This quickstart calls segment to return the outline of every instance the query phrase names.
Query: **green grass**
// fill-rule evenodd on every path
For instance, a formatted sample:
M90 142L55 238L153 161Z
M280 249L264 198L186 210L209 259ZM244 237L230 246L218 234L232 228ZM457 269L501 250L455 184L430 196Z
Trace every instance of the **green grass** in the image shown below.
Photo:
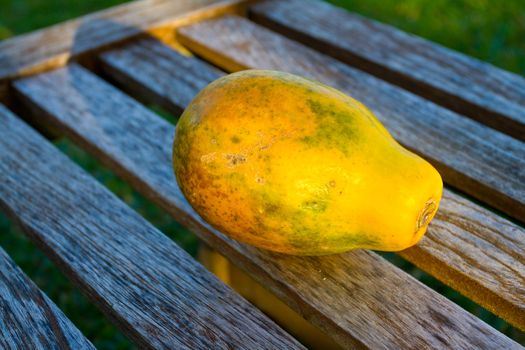
M456 50L478 58L510 71L525 75L525 0L431 0L329 0L329 2L366 16L429 39Z
M330 2L437 42L489 62L504 69L525 75L525 1L519 0L494 1L484 0L380 0L330 0ZM65 278L47 258L26 239L19 229L0 213L0 244L35 282L52 298L66 314L97 347L103 349L127 349L132 347L131 343L103 317L99 311ZM0 40L59 22L123 2L122 0L0 0ZM192 254L196 254L197 244L195 237L185 230L168 215L147 201L112 173L69 141L61 139L54 144L156 226ZM384 256L429 286L452 300L498 329L521 342L525 342L525 336L503 321L418 269L394 254L384 254ZM167 115L157 108L153 109L173 122L174 118Z
M126 2L122 0L0 0L0 40L10 36L28 32L37 29L41 28L95 11Z

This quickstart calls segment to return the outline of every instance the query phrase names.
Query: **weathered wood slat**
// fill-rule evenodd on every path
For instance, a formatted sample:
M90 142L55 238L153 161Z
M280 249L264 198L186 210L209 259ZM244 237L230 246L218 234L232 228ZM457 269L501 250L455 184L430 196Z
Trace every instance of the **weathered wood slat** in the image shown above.
M339 89L358 99L370 108L398 141L425 157L437 167L447 183L503 211L525 223L525 144L515 139L448 110L402 89L360 71L268 30L240 17L226 16L218 19L205 21L178 29L180 41L200 55L228 71L233 71L246 68L262 68L288 71L320 81Z
M400 255L489 310L503 318L521 330L525 330L525 230L507 220L448 190L444 195L439 211L425 239L415 247L402 251Z
M523 261L525 254L525 230L493 213L486 210L468 200L445 189L444 196L440 209L425 239L418 246L400 253L407 259L498 315L525 330L525 265ZM153 40L142 40L121 48L106 52L101 57L105 72L116 79L121 86L144 99L147 103L155 103L160 101L171 110L176 111L183 109L202 88L222 74L214 68L196 58L183 56L163 44Z
M77 66L18 81L14 86L45 123L51 123L89 150L144 194L167 210L209 244L241 267L307 319L317 325L342 345L348 347L442 347L467 348L473 345L480 348L514 347L518 345L438 294L434 292L372 252L356 251L340 255L307 258L282 255L264 251L232 241L203 222L188 204L176 184L171 165L171 149L174 127L108 84Z
M152 35L163 38L171 36L174 27L178 25L228 12L236 12L248 1L238 0L140 0L118 6L59 24L24 35L19 36L0 42L0 88L5 85L7 80L62 66L72 59L90 52L96 51L146 32Z
M159 105L176 115L181 114L182 110L189 104L195 95L199 91L212 81L225 73L195 58L189 58L182 55L156 40L150 38L136 41L121 50L117 49L105 52L100 55L103 70L119 83L121 87L138 98L150 103Z
M77 166L69 160L38 134L0 105L0 206L19 222L24 230L69 277L131 338L141 347L148 348L193 349L222 348L302 348L298 343L258 310L223 284L179 247ZM95 126L93 118L82 121L84 126ZM146 156L138 149L127 150ZM89 108L79 104L78 108Z
M429 99L498 130L525 141L525 82L524 78L418 37L409 34L387 25L351 13L321 1L311 1L306 4L301 0L287 0L283 1L266 1L251 7L251 17L256 21L332 56Z
M21 270L11 259L1 247L0 250L0 349L39 349L43 350L54 349L95 349L94 347L62 312Z

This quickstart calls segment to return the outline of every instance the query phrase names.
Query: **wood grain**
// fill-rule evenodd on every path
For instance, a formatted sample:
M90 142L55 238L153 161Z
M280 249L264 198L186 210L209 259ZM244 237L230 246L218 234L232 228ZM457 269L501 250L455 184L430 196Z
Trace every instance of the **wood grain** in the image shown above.
M103 70L123 88L137 98L148 103L157 104L176 115L180 114L185 107L189 104L197 92L224 73L197 59L190 59L178 53L156 40L150 38L136 41L122 48L108 51L100 55Z
M525 230L486 210L468 200L445 189L444 196L439 212L425 239L418 246L401 253L401 255L483 306L525 330L525 266L522 261L525 254ZM102 59L105 71L117 80L125 88L150 103L162 101L164 105L175 111L183 109L200 89L222 74L211 66L193 57L185 57L159 42L152 40L143 40L103 54Z
M251 17L258 22L318 50L422 96L446 107L523 141L525 140L525 78L503 70L489 64L389 26L346 11L321 1L311 1L306 4L301 0L286 0L284 1L266 1L251 7Z
M83 55L101 50L144 33L163 39L169 40L173 35L174 27L200 19L212 17L225 13L240 12L245 4L251 1L235 0L140 0L118 6L59 24L27 34L11 38L0 42L0 88L8 80L63 66L69 61Z
M0 105L0 170L0 206L19 222L25 231L45 252L121 329L142 348L213 349L302 348L298 343L258 310L221 282L174 243L63 155L37 133ZM89 125L94 120L85 120L84 125ZM138 150L127 149L138 154Z
M226 16L222 18L202 22L178 29L179 39L196 53L228 71L250 68L262 68L286 71L308 77L332 86L352 96L367 105L398 141L428 159L440 172L447 183L501 210L525 223L525 144L513 138L452 112L422 98L348 66L330 57L321 54L296 42L283 37L240 17Z
M11 259L1 247L0 250L0 349L33 349L37 350L60 349L95 349L94 347L62 312L21 270Z
M293 309L346 347L391 348L413 348L440 347L467 348L473 345L480 348L513 347L517 345L476 318L425 286L372 252L356 251L341 255L307 258L288 256L264 251L235 242L209 226L193 211L176 184L171 165L171 148L174 131L173 126L130 98L78 66L71 67L20 81L15 85L20 94L42 118L42 122L60 127L66 135L79 143L153 201L167 210L180 222L186 225L209 245L220 252L268 288Z

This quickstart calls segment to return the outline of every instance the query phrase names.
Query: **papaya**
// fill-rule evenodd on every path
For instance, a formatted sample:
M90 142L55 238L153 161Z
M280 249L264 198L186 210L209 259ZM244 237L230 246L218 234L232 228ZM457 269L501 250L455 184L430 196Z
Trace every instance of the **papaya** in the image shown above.
M177 124L173 148L174 173L180 188L189 203L206 222L233 239L275 252L297 255L323 255L343 252L358 248L386 251L399 251L414 245L421 239L438 208L442 193L442 179L437 170L424 159L402 147L372 113L363 104L335 89L315 81L283 72L264 70L245 70L219 78L200 91L184 111Z

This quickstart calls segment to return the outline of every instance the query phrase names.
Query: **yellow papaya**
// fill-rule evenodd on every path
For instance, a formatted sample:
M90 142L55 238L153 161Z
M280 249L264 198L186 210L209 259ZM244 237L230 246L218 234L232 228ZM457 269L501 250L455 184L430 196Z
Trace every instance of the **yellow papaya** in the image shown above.
M277 252L299 255L322 255L362 248L386 251L397 251L412 246L420 240L437 210L442 192L442 180L435 168L426 161L398 144L385 128L363 104L335 89L317 82L283 72L263 70L246 70L219 78L200 91L178 120L173 148L173 164L177 182L188 201L202 218L223 233L239 241Z

